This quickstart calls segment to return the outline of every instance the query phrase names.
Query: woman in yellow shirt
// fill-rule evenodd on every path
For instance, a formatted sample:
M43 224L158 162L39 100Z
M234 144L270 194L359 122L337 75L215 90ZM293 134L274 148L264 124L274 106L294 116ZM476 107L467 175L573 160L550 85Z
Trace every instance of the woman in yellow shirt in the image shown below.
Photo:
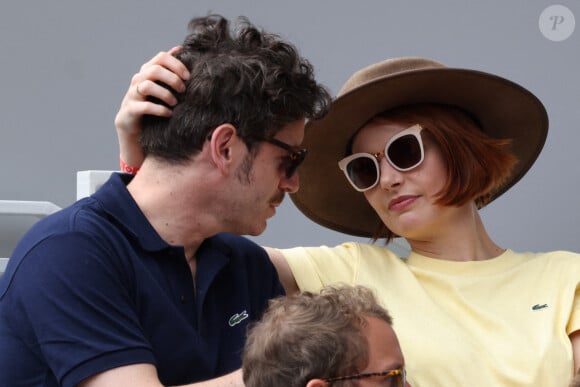
M365 285L375 290L393 317L393 324L405 356L409 378L412 386L566 386L580 365L580 302L575 292L580 282L580 256L570 252L520 253L499 246L488 236L478 211L514 185L530 168L544 145L549 121L542 103L528 90L504 78L474 70L451 68L425 58L395 58L360 69L345 83L326 118L308 123L303 145L310 151L300 170L301 189L291 196L298 208L313 221L342 233L379 239L405 238L412 250L408 257L400 257L386 247L375 244L347 243L333 247L299 247L285 250L267 249L288 293L303 290L316 291L326 285L340 283ZM165 52L143 66L132 82L116 120L123 161L138 167L141 156L137 141L141 114L171 115L172 94L153 81L161 81L178 92L184 70ZM153 96L167 103L165 108L147 97Z

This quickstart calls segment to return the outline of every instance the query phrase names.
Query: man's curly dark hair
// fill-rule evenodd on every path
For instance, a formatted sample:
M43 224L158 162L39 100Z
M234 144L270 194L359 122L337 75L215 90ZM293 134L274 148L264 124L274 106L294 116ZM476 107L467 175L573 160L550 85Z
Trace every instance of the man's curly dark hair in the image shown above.
M189 33L183 43L181 51L174 55L190 69L191 76L186 85L186 91L177 95L178 101L170 118L148 116L144 118L141 142L144 154L171 161L184 162L200 150L213 129L223 123L229 123L235 126L238 134L251 150L256 142L275 135L284 126L299 119L316 119L322 117L330 106L331 98L326 88L316 82L311 64L301 56L293 45L283 40L277 35L260 30L243 17L239 18L233 31L228 20L218 14L192 19L189 23Z

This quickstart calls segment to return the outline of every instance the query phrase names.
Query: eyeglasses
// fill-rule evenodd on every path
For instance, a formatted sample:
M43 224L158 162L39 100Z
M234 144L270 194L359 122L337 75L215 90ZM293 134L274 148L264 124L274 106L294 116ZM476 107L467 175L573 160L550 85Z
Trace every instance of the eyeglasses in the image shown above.
M363 373L352 375L346 376L342 376L324 379L325 382L329 383L348 380L368 378L381 377L385 378L385 386L394 387L404 387L406 384L406 372L403 366L401 368L379 372L373 372Z
M359 153L353 154L339 161L338 165L345 175L350 183L357 191L362 192L366 191L374 187L378 184L380 176L380 161L384 156L392 167L400 171L408 171L419 166L424 161L424 151L423 142L420 134L424 127L417 124L398 133L392 137L381 152L372 154L368 153Z
M274 138L270 138L262 140L285 150L289 152L290 154L284 166L285 174L286 178L291 178L295 174L297 169L305 159L307 153L307 149L296 146L292 146L286 143L281 141Z

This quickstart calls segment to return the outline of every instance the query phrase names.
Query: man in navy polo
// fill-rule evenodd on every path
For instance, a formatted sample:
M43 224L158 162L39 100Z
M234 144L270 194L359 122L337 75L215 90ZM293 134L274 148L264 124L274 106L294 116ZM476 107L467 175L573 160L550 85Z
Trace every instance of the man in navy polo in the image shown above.
M93 195L37 223L19 243L0 282L0 386L138 386L187 385L202 381L204 386L243 385L239 369L247 325L260 317L269 300L284 293L264 249L238 235L259 235L286 194L298 190L297 168L307 152L298 146L303 139L305 118L316 118L325 111L330 99L326 90L314 81L311 66L299 55L293 46L243 20L233 34L227 20L216 14L190 21L190 33L180 48L156 56L134 76L127 93L131 101L153 109L168 108L164 117L147 116L139 127L143 161L137 175L115 174ZM174 74L182 74L187 88L182 90ZM150 81L152 73L164 80L163 84Z

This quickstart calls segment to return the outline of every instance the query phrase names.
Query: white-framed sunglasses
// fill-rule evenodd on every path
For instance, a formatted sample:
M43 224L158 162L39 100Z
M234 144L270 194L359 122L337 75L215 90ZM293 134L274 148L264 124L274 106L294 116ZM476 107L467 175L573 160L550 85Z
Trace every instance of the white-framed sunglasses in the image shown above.
M391 166L396 169L403 172L411 170L419 166L424 161L424 149L421 134L423 128L420 124L416 124L394 135L387 143L383 151L374 154L368 153L356 153L346 157L338 162L339 167L344 173L350 184L359 192L363 192L373 188L378 184L380 176L380 162L384 156Z

